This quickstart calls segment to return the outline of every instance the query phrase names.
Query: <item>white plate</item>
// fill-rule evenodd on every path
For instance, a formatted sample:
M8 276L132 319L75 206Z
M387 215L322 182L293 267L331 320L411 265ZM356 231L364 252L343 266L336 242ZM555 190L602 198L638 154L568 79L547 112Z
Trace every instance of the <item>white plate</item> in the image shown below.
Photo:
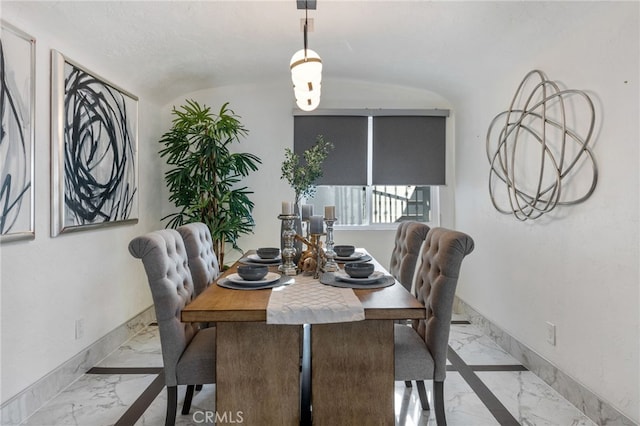
M276 258L270 259L265 259L261 258L256 254L251 254L247 256L247 259L252 262L269 264L280 263L281 259L281 257L279 254Z
M246 286L258 286L271 283L281 278L280 273L268 272L266 276L261 280L252 280L254 281L245 280L236 273L231 274L226 277L229 281L236 284L240 284Z
M364 254L366 253L358 252L354 252L352 255L344 257L338 256L336 254L335 260L340 261L350 261L357 260L366 255Z
M369 277L363 278L354 278L350 277L347 273L343 272L336 272L335 275L336 279L347 282L354 283L364 284L373 283L379 280L385 276L384 272L378 271L374 271Z

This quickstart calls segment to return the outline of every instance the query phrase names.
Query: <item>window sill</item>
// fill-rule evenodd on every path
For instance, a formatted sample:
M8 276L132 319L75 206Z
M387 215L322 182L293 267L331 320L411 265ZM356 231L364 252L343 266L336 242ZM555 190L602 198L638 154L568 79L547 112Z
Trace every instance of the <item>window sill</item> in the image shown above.
M388 224L383 224L361 225L342 225L334 224L334 230L349 231L383 231L396 230L399 224L400 223L392 223ZM431 228L437 225L430 223L425 223Z

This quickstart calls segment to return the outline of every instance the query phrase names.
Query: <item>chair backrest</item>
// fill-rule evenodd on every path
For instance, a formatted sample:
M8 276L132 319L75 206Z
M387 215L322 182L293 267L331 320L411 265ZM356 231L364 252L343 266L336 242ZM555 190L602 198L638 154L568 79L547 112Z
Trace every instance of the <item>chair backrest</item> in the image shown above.
M418 300L424 304L426 309L426 320L413 321L413 326L424 339L433 358L435 367L434 380L443 381L446 374L446 360L454 297L462 261L466 255L472 252L474 248L474 240L465 233L438 227L430 229L420 254L422 264L417 272L415 285Z
M181 310L191 301L193 292L193 283L188 264L188 259L182 238L176 230L170 229L164 229L134 238L129 244L129 251L133 256L142 260L147 276L153 299L160 335L164 365L166 386L177 386L176 367L177 363L184 350L193 337L197 330L191 323L182 323L180 319Z
M194 285L194 297L198 295L208 287L210 283L216 279L220 274L220 270L217 257L214 251L211 233L207 225L201 222L194 222L178 227L177 230L183 239L188 258L188 262Z
M400 223L396 231L394 248L392 252L389 271L407 290L411 289L417 262L421 246L427 235L429 228L426 224L415 221L405 221Z

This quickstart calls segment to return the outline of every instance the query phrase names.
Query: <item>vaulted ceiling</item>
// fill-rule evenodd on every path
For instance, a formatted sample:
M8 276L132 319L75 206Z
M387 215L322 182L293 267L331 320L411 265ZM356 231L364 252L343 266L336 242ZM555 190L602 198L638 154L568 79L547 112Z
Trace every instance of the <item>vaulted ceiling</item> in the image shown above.
M12 16L54 36L55 40L77 52L93 52L93 63L107 63L129 79L141 94L163 104L184 93L211 87L288 78L290 56L304 44L300 21L305 11L297 9L295 0L263 1L14 1L3 1L2 8ZM431 90L454 99L476 84L529 57L567 34L589 14L593 15L592 8L582 8L578 2L562 2L398 1L352 1L318 0L317 9L308 11L315 30L309 33L309 46L321 55L324 67L323 78L324 84L334 78L379 82ZM62 53L81 63L81 59L62 49Z

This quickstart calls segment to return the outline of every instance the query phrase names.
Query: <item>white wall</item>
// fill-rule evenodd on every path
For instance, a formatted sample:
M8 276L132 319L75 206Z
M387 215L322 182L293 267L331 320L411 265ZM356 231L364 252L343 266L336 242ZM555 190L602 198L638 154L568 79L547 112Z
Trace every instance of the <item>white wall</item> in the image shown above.
M141 263L129 255L127 245L132 238L159 226L161 199L157 196L162 180L157 153L160 109L141 98L139 104L139 174L140 208L138 224L111 227L50 237L50 49L54 48L94 72L135 94L136 88L127 86L127 76L121 75L107 63L102 63L89 52L79 52L24 22L5 14L3 18L36 38L36 92L35 207L35 240L6 243L1 246L1 376L1 401L4 402L66 361L86 347L150 306L152 302ZM84 338L75 340L75 322L78 318L84 320Z
M194 99L211 107L214 112L226 101L249 130L249 136L235 146L234 150L252 152L263 160L258 171L244 181L254 193L251 199L255 202L254 215L256 225L254 234L243 236L239 242L242 249L246 250L262 246L280 245L280 221L276 218L281 211L281 201L293 199L293 193L286 181L279 178L285 148L293 146L293 110L295 106L289 76L285 73L281 80L268 83L223 87L192 93L176 99L167 106L166 111L184 104L185 99ZM324 78L320 109L356 108L431 108L450 109L450 103L439 95L429 91L386 85ZM367 247L383 265L387 264L392 250L395 230L377 231L348 231L338 229L334 232L336 241ZM454 178L453 123L453 112L448 120L447 185L440 188L444 224L453 225L453 182ZM228 259L239 258L239 252L227 254ZM165 212L171 212L172 206L165 204Z
M527 60L519 62L477 85L456 103L458 119L456 129L456 226L472 235L476 243L475 251L465 260L458 295L482 314L634 420L639 421L639 351L639 187L639 63L638 2L618 3L604 2L594 6L592 20L581 22L576 31L565 32L545 49L530 51ZM488 191L489 164L485 152L485 138L489 124L495 115L507 108L520 81L531 69L540 69L563 87L588 91L598 109L594 152L599 171L599 180L595 193L584 203L571 207L560 207L538 221L523 223L513 217L499 214L491 204ZM548 320L557 326L557 346L547 345L545 325ZM567 190L586 181L566 183Z

